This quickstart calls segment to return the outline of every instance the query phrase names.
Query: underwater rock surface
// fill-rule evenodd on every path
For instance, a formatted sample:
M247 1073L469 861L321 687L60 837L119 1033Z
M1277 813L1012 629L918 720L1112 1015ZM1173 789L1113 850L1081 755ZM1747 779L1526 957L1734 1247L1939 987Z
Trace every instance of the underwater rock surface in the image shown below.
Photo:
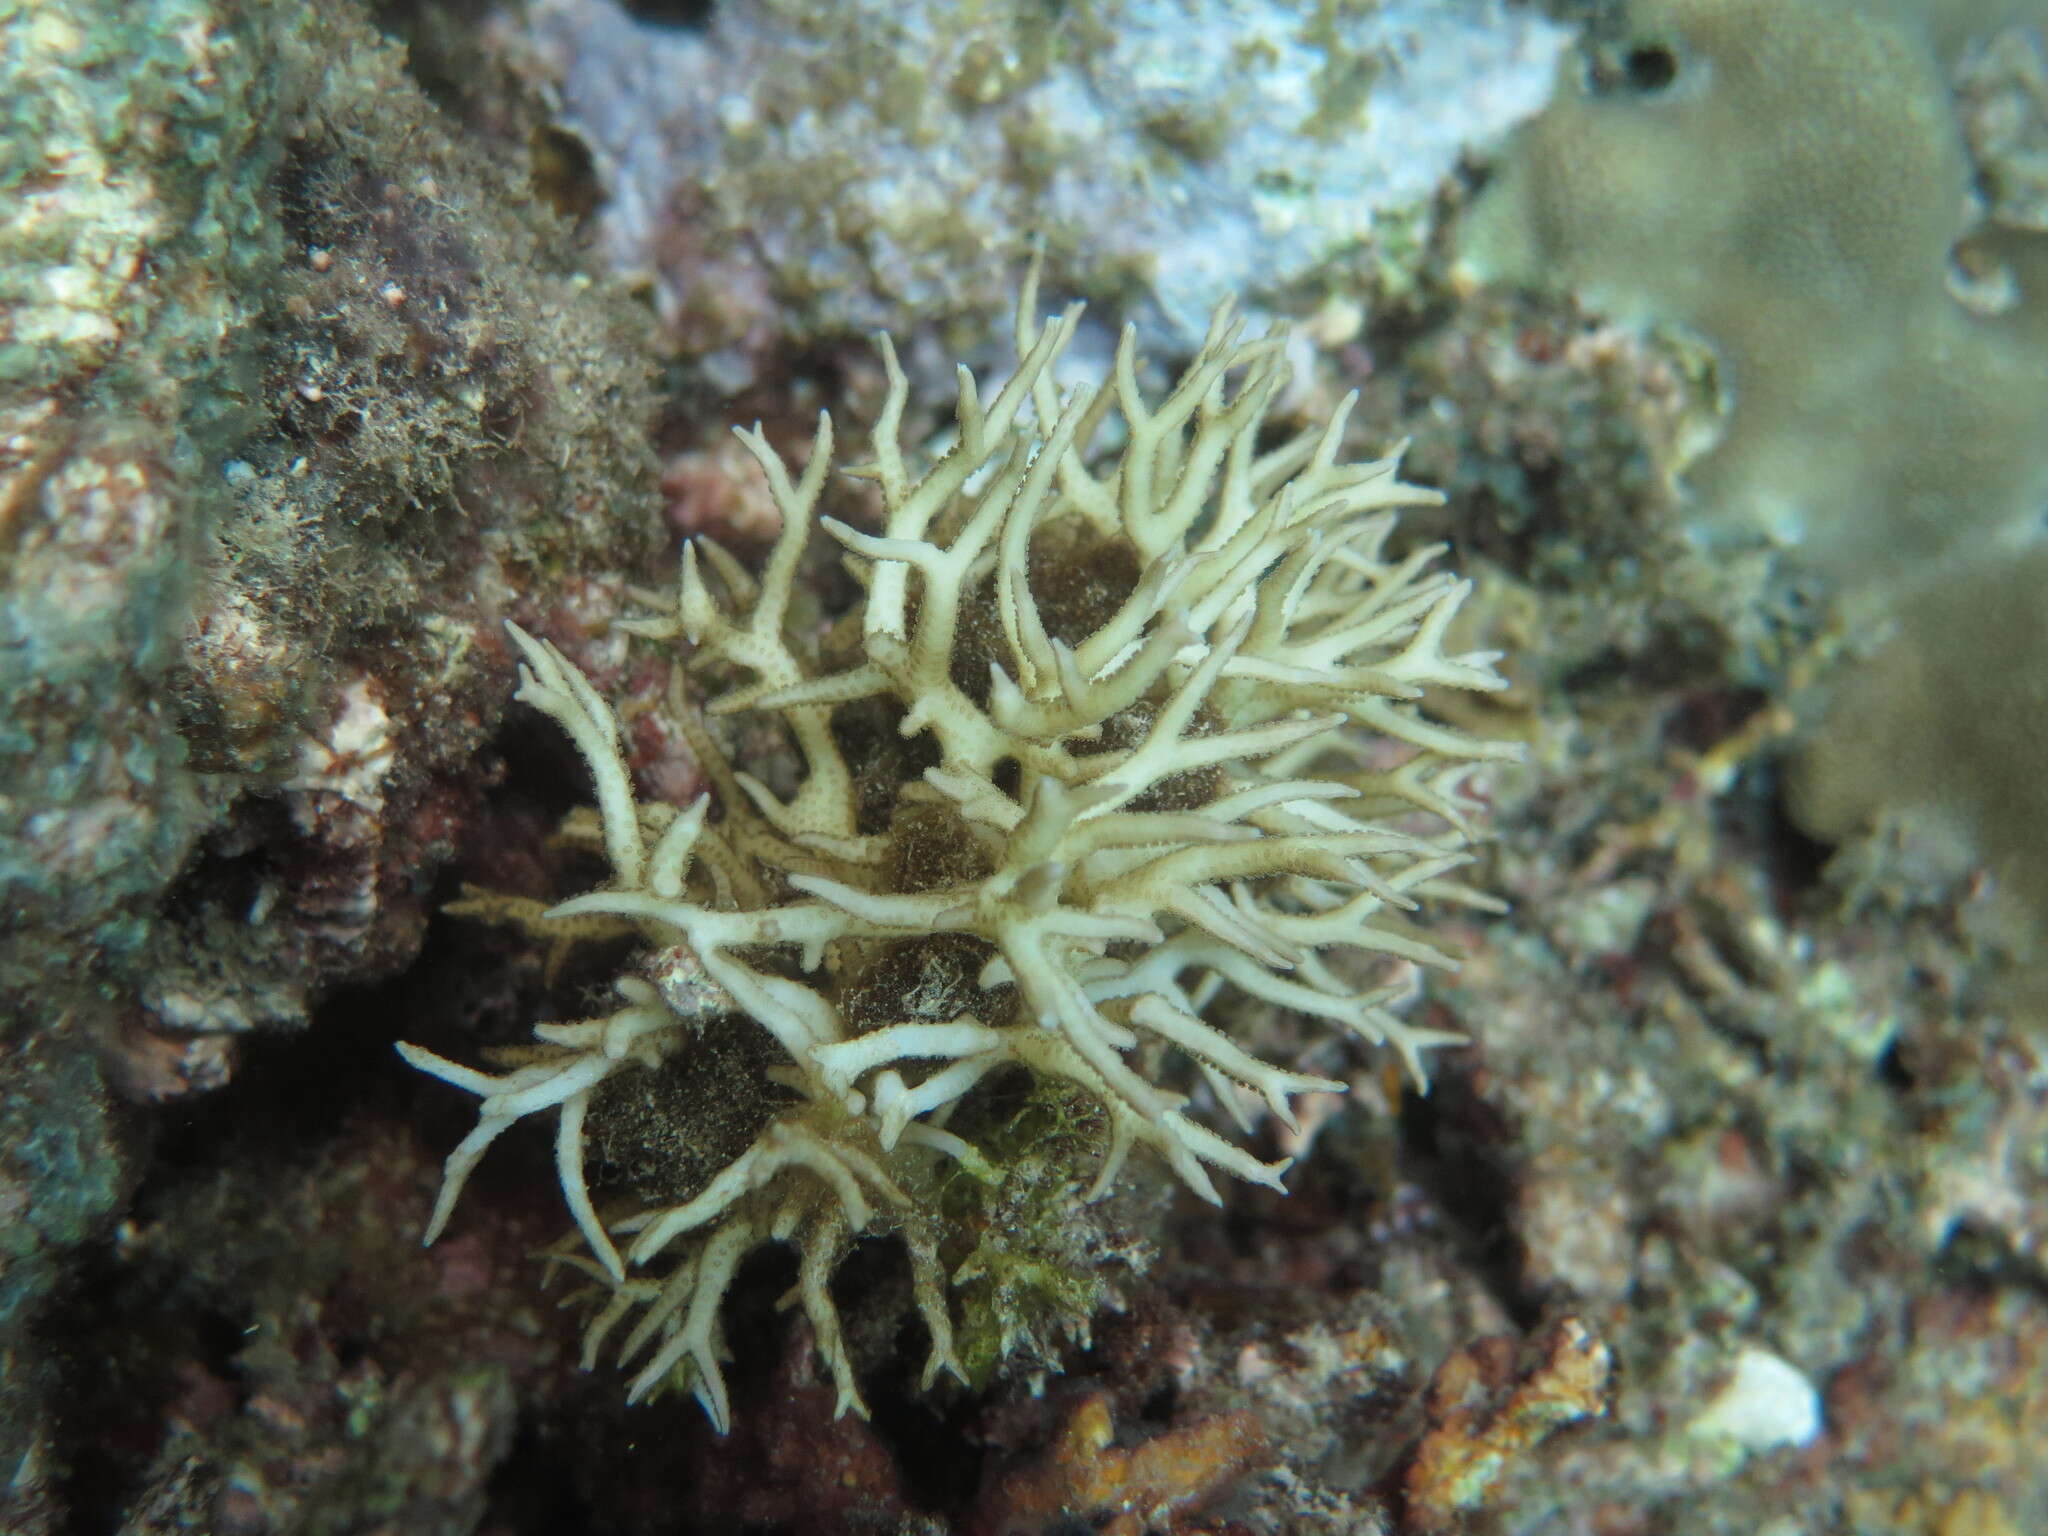
M711 5L685 21L613 0L540 0L524 22L559 83L566 123L587 141L608 200L596 219L610 259L651 279L668 322L686 335L719 325L731 333L719 360L731 388L747 379L747 316L728 310L735 294L759 307L755 322L813 337L947 321L954 351L974 355L1035 235L1045 238L1054 276L1138 322L1162 344L1191 350L1219 301L1279 294L1362 242L1386 268L1410 269L1429 234L1429 200L1466 149L1489 142L1540 105L1566 33L1530 9L1483 0L1319 6L1276 0L1112 0L1084 5L901 3Z
M1999 894L2039 866L2014 840L1987 880L1969 837L1934 859L1909 819L1817 844L1798 829L1789 781L1808 675L1840 648L1815 595L1778 550L1699 540L1675 472L1723 425L1726 359L1711 337L1625 323L1589 301L1458 281L1452 239L1482 191L1465 125L1502 122L1542 93L1483 38L1470 76L1428 40L1562 35L1526 6L1129 5L933 9L642 0L605 13L620 42L578 52L596 7L0 4L0 1525L28 1536L83 1531L1856 1532L1879 1536L2048 1529L2037 1442L2048 1382L2048 988L2009 961ZM1428 1096L1275 1009L1203 1013L1261 1058L1341 1084L1232 1134L1288 1188L1231 1188L1223 1211L1176 1192L1161 1162L1134 1149L1117 1194L1082 1200L1105 1145L1090 1116L1039 1107L985 1152L1019 1175L949 1216L1015 1298L1051 1295L1083 1328L1046 1328L998 1367L1003 1332L1044 1315L998 1304L964 1352L972 1385L917 1390L916 1277L899 1244L853 1244L830 1288L870 1419L835 1416L811 1319L776 1309L802 1277L775 1243L737 1267L722 1319L731 1434L683 1400L628 1406L609 1370L583 1374L537 1255L565 1237L559 1166L545 1130L515 1125L471 1174L457 1225L423 1249L444 1157L476 1124L461 1099L395 1057L399 1038L451 1060L523 1069L497 1053L610 1004L626 950L545 945L439 914L466 884L541 905L605 878L589 847L550 839L589 782L574 752L508 702L515 663L501 619L553 646L614 707L634 796L657 818L705 788L705 766L666 710L668 674L612 622L674 579L673 535L709 531L758 573L782 526L728 427L755 421L796 474L820 411L871 420L889 391L865 339L881 320L905 336L908 374L951 401L947 366L977 353L999 379L1020 254L1041 233L1058 295L1162 320L1248 282L1288 325L1276 441L1358 393L1345 458L1378 458L1404 439L1403 475L1446 494L1408 510L1404 547L1443 542L1471 578L1455 648L1514 656L1507 688L1465 698L1460 732L1528 746L1490 790L1488 852L1474 882L1508 911L1456 910L1429 930L1464 958L1408 1018L1468 1038L1433 1054ZM2039 232L2039 52L2020 4L1938 7L1925 98L1981 200L1943 298L2012 331ZM2003 753L1967 742L1943 708L2019 737L2016 671L1983 667L1961 687L1879 689L1929 770ZM1975 586L1928 585L1923 630L1981 655L2026 611L2027 561ZM679 144L635 107L662 83L623 68L731 45L711 86L684 72L718 138ZM615 1107L596 1159L643 1180L660 1117L716 1094L731 1072ZM793 574L804 644L842 656L834 624L863 600L837 553L812 552ZM786 798L802 765L772 733L721 717L716 740ZM1226 1102L1201 1075L1151 1061L1188 1116L1225 1134ZM928 466L951 442L944 413L912 403L899 427L907 459ZM873 482L833 478L829 510L876 534ZM1209 114L1174 113L1236 77L1286 86ZM1665 199L1622 199L1612 238L1648 242ZM1850 763L1909 786L1923 769L1858 747ZM1923 286L1925 243L1869 248ZM1950 531L1959 553L2011 509L1975 508ZM1783 447L1816 474L1833 444L1795 433ZM1871 611L1907 613L1903 587L1874 584ZM1001 162L959 158L1007 125Z

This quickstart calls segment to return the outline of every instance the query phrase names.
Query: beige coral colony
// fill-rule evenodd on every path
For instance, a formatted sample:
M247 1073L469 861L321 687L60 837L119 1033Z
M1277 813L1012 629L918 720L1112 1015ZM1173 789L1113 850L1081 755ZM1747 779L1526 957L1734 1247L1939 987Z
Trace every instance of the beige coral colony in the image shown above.
M1389 554L1396 509L1438 499L1399 480L1395 461L1341 462L1347 399L1326 424L1261 451L1260 430L1289 375L1278 335L1249 341L1227 308L1166 398L1148 405L1128 329L1105 385L1062 393L1053 377L1080 310L1036 324L1034 272L1017 311L1018 369L989 400L961 368L951 447L915 476L898 441L908 383L883 337L889 392L873 437L883 530L867 534L816 512L833 460L828 416L796 481L758 431L740 434L780 506L782 531L758 577L708 539L686 548L674 614L630 621L632 634L682 652L670 700L711 789L684 808L636 799L613 711L557 648L518 630L521 699L557 721L587 764L596 798L564 831L603 850L610 880L527 921L542 934L633 933L641 942L608 1016L546 1025L494 1075L403 1044L406 1061L480 1098L479 1123L450 1156L426 1240L442 1233L470 1172L496 1137L524 1117L553 1112L558 1182L585 1251L557 1253L600 1287L583 1354L589 1368L621 1325L632 1398L687 1386L721 1432L729 1423L720 1309L740 1263L761 1244L786 1242L800 1255L795 1291L844 1409L863 1407L828 1282L856 1236L900 1235L931 1344L924 1384L956 1364L935 1174L1003 1175L956 1126L963 1103L1004 1073L1068 1085L1095 1110L1101 1156L1089 1199L1108 1191L1133 1152L1162 1159L1199 1196L1216 1202L1214 1171L1277 1187L1284 1170L1205 1122L1219 1110L1249 1131L1258 1107L1292 1125L1294 1097L1343 1085L1263 1059L1220 1022L1282 1012L1396 1050L1419 1084L1429 1048L1456 1038L1403 1021L1421 969L1452 964L1409 920L1422 903L1482 903L1452 875L1471 855L1475 767L1515 749L1447 727L1424 710L1431 690L1497 690L1496 655L1446 649L1468 583L1432 568L1437 549ZM651 1113L692 1103L691 1078L717 1087L716 1157L599 1197L587 1171L609 1094ZM816 526L841 545L864 598L836 624L791 622L800 558ZM803 768L787 799L731 761L713 739L720 718L750 713L779 721ZM516 919L511 898L477 897L467 911Z

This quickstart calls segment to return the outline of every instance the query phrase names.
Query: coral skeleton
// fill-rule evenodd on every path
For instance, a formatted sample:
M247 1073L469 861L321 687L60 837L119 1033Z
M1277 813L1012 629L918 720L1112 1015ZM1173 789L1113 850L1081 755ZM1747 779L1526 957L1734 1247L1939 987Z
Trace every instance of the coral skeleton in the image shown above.
M1148 404L1128 329L1105 385L1061 393L1052 376L1080 313L1035 322L1035 274L1017 311L1018 369L990 398L960 369L952 446L915 476L899 442L909 387L886 336L878 342L889 388L862 477L880 491L878 532L821 515L834 445L825 415L797 479L757 430L740 433L781 511L781 532L758 576L709 539L687 545L673 614L627 621L636 636L678 649L670 701L712 787L685 809L638 800L613 711L554 645L511 628L524 659L517 696L557 721L589 767L597 802L564 829L607 859L608 881L543 913L513 897L474 896L462 909L556 939L637 934L641 958L609 1016L540 1027L508 1071L491 1076L406 1044L406 1060L481 1099L477 1127L452 1153L426 1239L438 1236L481 1153L517 1120L553 1110L559 1183L586 1252L556 1252L599 1288L584 1363L637 1311L620 1355L639 1364L630 1395L687 1386L721 1431L729 1421L718 1314L739 1263L760 1244L786 1241L800 1254L795 1290L845 1408L863 1406L827 1281L856 1237L902 1235L931 1348L925 1384L956 1365L937 1178L1004 1176L955 1125L956 1111L996 1074L1062 1084L1098 1111L1100 1156L1089 1198L1108 1192L1134 1149L1148 1149L1204 1200L1217 1201L1216 1171L1278 1188L1284 1170L1218 1130L1177 1082L1207 1093L1248 1132L1253 1104L1294 1126L1293 1098L1342 1084L1268 1058L1216 1020L1288 1014L1396 1051L1419 1087L1428 1050L1457 1037L1403 1021L1419 968L1452 964L1408 919L1422 902L1486 903L1452 876L1470 857L1476 767L1515 749L1453 730L1424 711L1431 690L1496 690L1495 654L1448 648L1467 582L1432 569L1437 549L1389 553L1396 509L1438 499L1397 479L1395 460L1341 461L1349 398L1324 425L1261 450L1262 431L1288 376L1279 336L1248 340L1227 308L1166 398ZM785 794L732 761L716 732L742 713L778 720L802 767ZM837 619L810 612L798 572L818 528L840 545L863 599ZM676 1169L616 1151L649 1116L704 1115L703 1152ZM1116 416L1122 450L1096 458Z

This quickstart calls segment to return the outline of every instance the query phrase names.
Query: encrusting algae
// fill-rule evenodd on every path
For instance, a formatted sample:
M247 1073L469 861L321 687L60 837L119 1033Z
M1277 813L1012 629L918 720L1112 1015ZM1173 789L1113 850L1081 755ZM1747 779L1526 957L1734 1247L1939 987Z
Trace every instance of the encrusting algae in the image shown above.
M962 368L953 447L914 479L898 442L908 383L883 337L889 392L873 438L884 527L872 535L817 513L833 458L828 416L796 481L757 431L741 434L781 508L781 532L758 578L709 539L686 548L676 613L627 625L650 642L681 642L713 716L772 714L802 758L803 776L786 800L722 753L673 672L671 704L712 789L686 808L636 800L613 711L553 645L512 629L524 657L518 697L554 718L579 748L597 795L564 829L609 859L606 884L546 911L511 897L475 896L458 909L561 939L630 933L644 945L610 1016L535 1027L537 1043L496 1076L404 1044L407 1061L480 1097L479 1124L451 1155L426 1240L439 1236L477 1159L516 1120L553 1109L559 1183L589 1254L568 1256L609 1294L585 1335L586 1367L625 1320L632 1397L688 1385L721 1432L729 1423L719 1310L740 1263L760 1244L790 1242L800 1255L796 1290L844 1408L863 1408L828 1282L856 1236L900 1234L931 1343L925 1385L957 1363L937 1181L947 1171L996 1185L1006 1171L950 1124L994 1073L1062 1086L1099 1111L1101 1158L1090 1198L1106 1193L1134 1146L1155 1152L1202 1198L1217 1201L1213 1170L1277 1187L1284 1170L1198 1120L1163 1063L1184 1056L1246 1131L1256 1102L1291 1126L1293 1097L1343 1085L1267 1060L1211 1018L1228 993L1396 1049L1419 1085L1427 1050L1454 1038L1401 1019L1418 967L1452 964L1406 918L1423 901L1485 904L1451 876L1471 855L1474 768L1516 749L1447 728L1422 708L1430 689L1497 690L1496 654L1445 649L1469 583L1431 568L1438 550L1388 553L1396 509L1439 499L1398 479L1394 460L1339 462L1348 401L1323 425L1261 452L1260 431L1288 376L1278 335L1248 342L1227 307L1166 399L1147 405L1128 329L1107 384L1060 395L1052 370L1074 335L1079 307L1040 327L1033 276L1017 312L1018 370L989 400ZM800 560L815 523L841 544L865 598L831 628L791 623ZM1099 471L1089 455L1115 414L1123 449Z

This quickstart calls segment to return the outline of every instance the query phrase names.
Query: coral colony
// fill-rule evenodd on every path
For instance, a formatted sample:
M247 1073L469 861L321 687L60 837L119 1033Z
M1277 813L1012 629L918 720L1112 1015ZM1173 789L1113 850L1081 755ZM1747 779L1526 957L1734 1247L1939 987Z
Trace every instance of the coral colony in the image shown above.
M1128 329L1106 384L1061 395L1052 378L1080 311L1036 325L1034 281L1018 307L1018 370L990 400L961 369L953 446L915 477L898 442L908 383L884 337L889 393L873 439L882 531L866 533L816 512L833 460L828 417L796 482L758 431L741 434L781 508L781 532L758 578L709 539L686 548L675 615L628 625L649 642L676 643L710 700L697 716L677 669L670 699L712 789L686 808L636 800L614 714L550 643L512 629L524 659L517 696L557 721L588 764L597 800L564 830L607 856L609 881L544 913L511 897L475 896L462 909L562 939L629 933L643 941L609 1016L542 1026L499 1076L401 1045L408 1062L481 1098L479 1123L452 1153L426 1239L437 1237L485 1148L518 1119L553 1110L559 1183L588 1254L560 1254L602 1286L584 1363L636 1312L618 1354L638 1366L630 1396L687 1385L722 1432L729 1422L719 1310L739 1265L759 1245L786 1241L800 1255L796 1290L844 1409L862 1407L828 1282L856 1236L900 1234L931 1345L924 1383L959 1366L940 1178L1001 1182L982 1105L1000 1080L1062 1089L1095 1128L1094 1198L1140 1147L1213 1202L1215 1170L1277 1188L1283 1171L1197 1118L1175 1057L1245 1130L1258 1104L1291 1126L1294 1096L1342 1086L1256 1055L1245 1023L1283 1013L1395 1048L1419 1085L1426 1051L1452 1038L1399 1017L1419 967L1452 963L1406 919L1423 902L1483 903L1450 877L1471 855L1474 766L1515 749L1448 729L1421 708L1430 689L1497 690L1496 655L1446 649L1468 582L1431 569L1436 549L1388 553L1397 508L1438 499L1397 479L1395 461L1340 462L1348 399L1326 425L1261 450L1262 426L1288 375L1278 336L1248 341L1226 307L1166 399L1148 405ZM836 623L792 621L800 561L815 524L840 544L865 597ZM802 767L786 798L730 758L713 733L746 712L778 720ZM1092 458L1116 416L1121 452Z

